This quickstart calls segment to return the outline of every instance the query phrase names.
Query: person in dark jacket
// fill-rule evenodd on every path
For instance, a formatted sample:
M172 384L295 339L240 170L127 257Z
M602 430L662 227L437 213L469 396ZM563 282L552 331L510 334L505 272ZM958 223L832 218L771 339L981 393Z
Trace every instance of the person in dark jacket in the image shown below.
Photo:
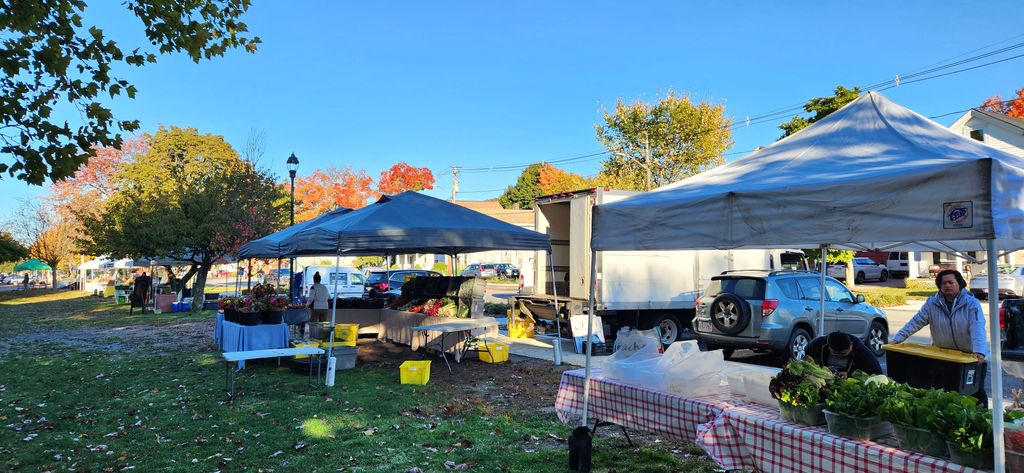
M876 357L858 337L837 331L831 333L827 336L814 339L807 347L806 356L821 366L829 368L843 378L857 370L873 375L882 373L881 367Z

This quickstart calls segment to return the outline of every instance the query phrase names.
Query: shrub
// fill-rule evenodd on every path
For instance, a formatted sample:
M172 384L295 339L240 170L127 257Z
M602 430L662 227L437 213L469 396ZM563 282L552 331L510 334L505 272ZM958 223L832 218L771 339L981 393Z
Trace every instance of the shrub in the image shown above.
M436 262L431 269L442 274L447 275L449 274L448 266L446 263L442 262Z
M906 278L905 281L907 289L916 290L935 290L934 281L930 279L914 279Z
M890 307L906 304L906 296L904 293L890 292L872 291L870 292L865 292L864 294L866 302L876 307Z
M484 312L491 314L506 315L510 307L510 305L506 303L491 303L485 302L484 307Z

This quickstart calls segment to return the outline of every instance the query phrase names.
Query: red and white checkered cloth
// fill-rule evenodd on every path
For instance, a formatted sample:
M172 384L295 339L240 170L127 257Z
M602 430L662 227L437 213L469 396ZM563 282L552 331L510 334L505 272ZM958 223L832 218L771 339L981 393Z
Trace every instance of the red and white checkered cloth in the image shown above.
M899 449L892 435L873 441L857 441L830 434L824 426L808 427L789 423L781 419L778 409L750 403L731 407L709 423L697 427L697 443L722 467L729 470L755 470L767 473L782 472L850 472L963 473L980 471L937 458Z
M592 370L588 417L617 424L628 428L658 433L672 438L694 442L698 425L713 421L729 404L714 397L686 398L600 377L600 370ZM555 404L556 413L563 423L573 422L578 423L582 415L584 370L572 370L563 373Z
M592 370L589 413L590 419L611 422L628 428L652 432L676 439L698 443L720 466L728 470L754 470L767 473L783 472L788 473L823 472L835 473L856 472L882 473L893 472L918 473L980 473L980 470L964 467L945 460L899 449L892 435L873 441L856 441L831 434L823 427L808 427L789 423L781 419L778 409L742 400L729 401L728 389L724 389L719 397L687 398L601 377L601 370ZM578 423L582 414L584 370L574 370L563 373L555 404L556 413L563 423Z

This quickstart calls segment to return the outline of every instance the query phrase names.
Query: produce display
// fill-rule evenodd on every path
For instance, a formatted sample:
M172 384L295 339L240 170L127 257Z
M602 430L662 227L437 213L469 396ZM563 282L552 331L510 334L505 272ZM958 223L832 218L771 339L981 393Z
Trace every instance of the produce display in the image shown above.
M474 278L458 277L432 277L413 277L402 286L401 295L394 299L388 306L389 308L416 313L422 313L428 316L460 318L469 318L471 314L471 307L473 299L478 293L482 297L478 283Z
M871 376L857 370L848 378L835 382L827 393L826 406L831 411L853 417L877 417L879 406L897 390L896 384L884 375Z
M835 378L834 374L828 369L820 366L810 360L790 360L776 377L772 379L769 385L769 390L772 396L780 402L796 407L803 407L815 405L824 402L827 391L827 387L831 385Z

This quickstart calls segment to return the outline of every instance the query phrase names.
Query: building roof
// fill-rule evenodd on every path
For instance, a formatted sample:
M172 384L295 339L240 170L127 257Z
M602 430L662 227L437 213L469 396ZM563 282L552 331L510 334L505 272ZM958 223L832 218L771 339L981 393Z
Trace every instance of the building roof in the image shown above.
M527 227L533 230L534 224L534 212L530 210L504 209L497 200L489 200L485 201L453 201L454 204L470 209L511 224Z
M1024 131L1024 119L1016 118L1000 113L977 109L972 109L971 112L976 116L981 115L1017 128Z

